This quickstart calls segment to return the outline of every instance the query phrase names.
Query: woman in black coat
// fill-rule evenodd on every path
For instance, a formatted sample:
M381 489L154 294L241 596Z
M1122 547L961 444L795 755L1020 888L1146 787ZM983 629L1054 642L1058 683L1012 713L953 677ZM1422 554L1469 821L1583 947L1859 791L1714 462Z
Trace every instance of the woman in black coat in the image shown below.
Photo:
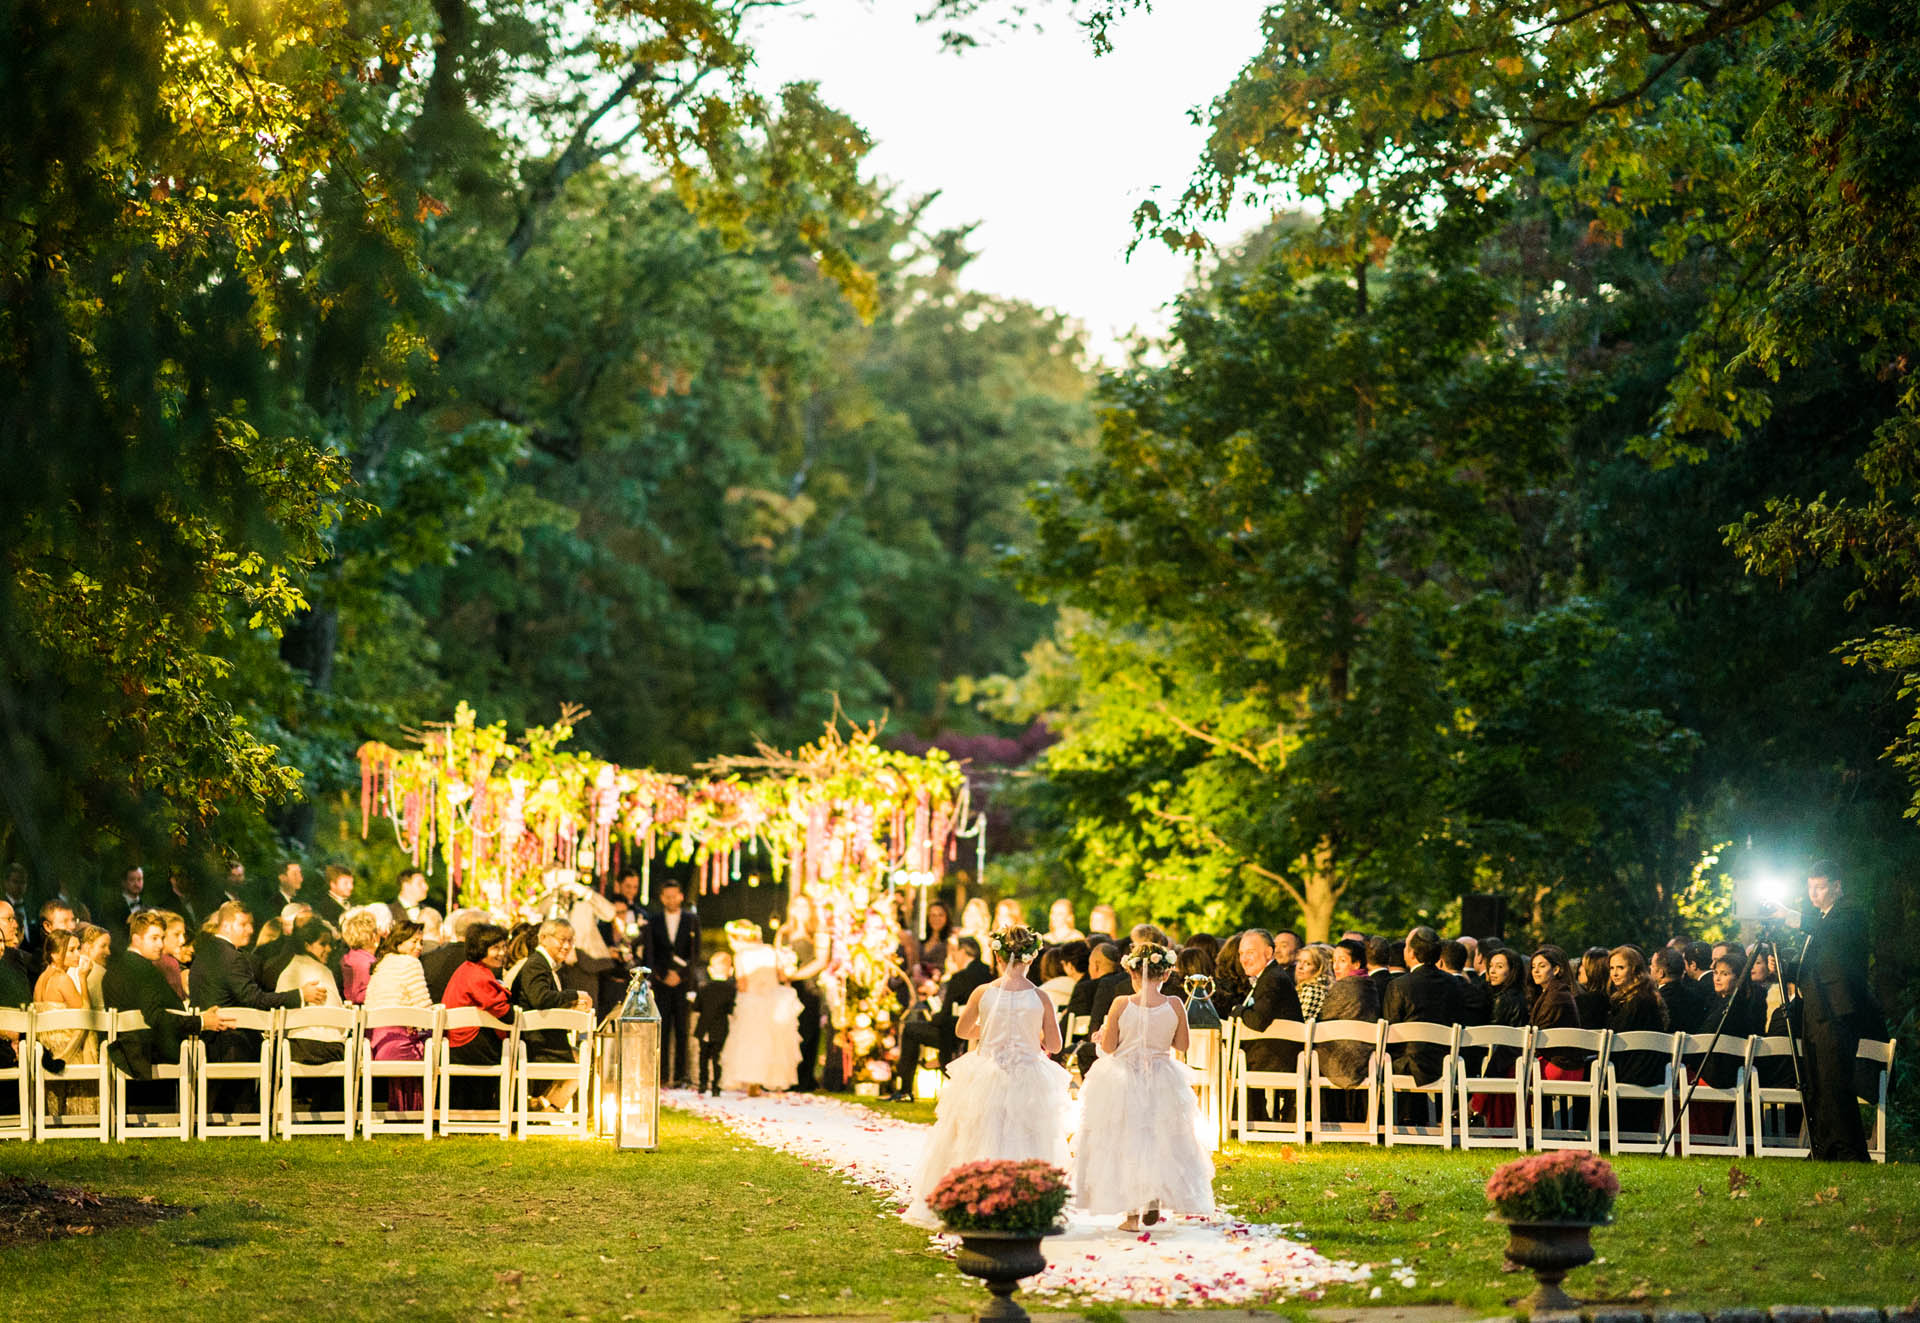
M1609 976L1610 953L1607 948L1595 946L1584 950L1573 991L1581 1028L1600 1029L1607 1027L1611 1012Z
M1631 945L1621 945L1609 953L1608 972L1609 1012L1605 1026L1616 1033L1669 1031L1668 1015L1651 981L1649 967L1644 954ZM1668 1055L1654 1051L1621 1051L1612 1056L1615 1078L1619 1083L1647 1087L1658 1085L1664 1077ZM1619 1103L1621 1129L1651 1133L1659 1123L1659 1104L1647 1099L1630 1099Z
M1556 946L1546 945L1536 950L1529 963L1534 991L1527 1022L1537 1030L1582 1028L1572 989L1572 970L1564 952ZM1578 1048L1557 1048L1540 1054L1545 1078L1572 1080L1584 1079L1590 1054Z

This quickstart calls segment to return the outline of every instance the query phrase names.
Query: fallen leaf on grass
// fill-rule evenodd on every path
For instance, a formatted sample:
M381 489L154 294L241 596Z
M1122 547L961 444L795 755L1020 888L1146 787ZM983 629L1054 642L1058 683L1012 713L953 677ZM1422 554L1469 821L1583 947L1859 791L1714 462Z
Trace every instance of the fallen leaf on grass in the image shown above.
M508 1270L494 1273L496 1285L508 1287L515 1287L520 1286L525 1276L521 1270Z

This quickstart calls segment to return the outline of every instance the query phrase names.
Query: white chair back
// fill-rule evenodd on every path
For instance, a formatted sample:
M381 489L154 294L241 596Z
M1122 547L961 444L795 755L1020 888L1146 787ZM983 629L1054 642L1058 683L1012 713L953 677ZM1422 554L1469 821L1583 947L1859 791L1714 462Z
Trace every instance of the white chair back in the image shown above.
M360 1086L360 1126L362 1134L417 1133L430 1141L434 1128L434 1104L442 1008L437 1007L368 1007L362 1009L359 1070ZM421 1094L418 1119L409 1119L389 1106L383 1110L375 1106L374 1083L378 1080L420 1082ZM420 1038L420 1058L376 1058L376 1031L385 1029L410 1030Z
M360 1011L358 1007L314 1005L282 1011L277 1049L278 1084L274 1131L283 1139L310 1134L335 1136L351 1141L356 1134ZM316 1089L314 1081L338 1080L341 1098L338 1110L300 1106ZM339 1058L329 1061L303 1062L298 1058L296 1044L310 1042L339 1045Z
M1313 1142L1359 1142L1372 1144L1380 1141L1381 1044L1387 1027L1386 1021L1323 1020L1313 1023L1313 1048L1307 1068L1307 1098L1311 1113L1307 1130ZM1351 1086L1334 1083L1327 1078L1321 1055L1323 1048L1344 1043L1366 1044L1369 1054L1363 1083ZM1327 1090L1365 1093L1365 1112L1362 1121L1329 1119Z
M1531 1071L1532 1028L1528 1026L1471 1026L1462 1030L1457 1096L1461 1148L1494 1147L1521 1149L1527 1148L1527 1085ZM1512 1104L1513 1116L1511 1125L1472 1124L1472 1099L1477 1096L1488 1102L1505 1098ZM1508 1066L1510 1074L1486 1073L1500 1050L1516 1054ZM1475 1066L1483 1073L1473 1073Z
M1607 1101L1608 1143L1613 1152L1659 1153L1670 1144L1679 1072L1680 1044L1685 1035L1660 1031L1639 1030L1613 1033L1607 1050L1604 1082ZM1660 1078L1652 1084L1644 1085L1620 1082L1617 1074L1622 1053L1654 1053L1662 1058ZM1621 1103L1628 1103L1631 1109L1642 1103L1660 1103L1659 1121L1657 1130L1623 1130L1620 1123Z
M34 1011L33 1028L36 1043L43 1043L47 1035L79 1031L95 1035L97 1056L91 1063L66 1062L62 1072L51 1076L41 1065L32 1069L36 1139L68 1138L110 1141L112 1112L111 1067L108 1058L113 1022L112 1012L83 1009L58 1009ZM62 1111L58 1119L47 1113L47 1095L51 1089Z
M219 1137L256 1138L265 1143L270 1137L273 1118L273 1066L278 1012L244 1007L221 1007L220 1012L235 1029L260 1034L257 1053L242 1061L212 1061L205 1035L194 1038L191 1063L196 1099L194 1130L200 1140ZM252 1086L256 1094L256 1112L228 1111L213 1113L210 1106L210 1085L230 1086L244 1083Z
M1731 1058L1733 1079L1728 1086L1715 1086L1699 1081L1680 1087L1688 1113L1679 1122L1681 1155L1685 1156L1696 1151L1740 1155L1747 1151L1748 1083L1753 1050L1753 1039L1722 1036L1716 1042L1712 1034L1696 1034L1684 1036L1680 1049L1683 1059L1701 1058L1699 1068L1703 1075L1714 1058ZM1730 1118L1724 1130L1715 1130L1707 1120L1716 1110L1724 1110Z
M1891 1077L1898 1039L1883 1040L1861 1040L1858 1051L1859 1060L1880 1065L1875 1094L1862 1100L1874 1108L1875 1121L1872 1133L1869 1137L1869 1156L1874 1162L1885 1163L1888 1159L1887 1129Z
M442 1134L467 1133L491 1133L505 1139L512 1131L514 1099L512 1082L515 1061L518 1053L518 1031L515 1023L502 1021L478 1007L466 1006L443 1009L438 1067L439 1127ZM452 1057L452 1031L473 1029L481 1033L503 1034L499 1062L492 1065L478 1065L455 1062ZM455 1110L452 1105L452 1081L456 1079L492 1079L497 1108Z
M1387 1146L1420 1145L1452 1148L1454 1129L1454 1088L1461 1061L1461 1027L1418 1021L1387 1024L1381 1038L1381 1070L1383 1079L1382 1132ZM1426 1085L1417 1084L1414 1074L1398 1072L1393 1060L1393 1048L1413 1044L1446 1048L1438 1076ZM1411 1119L1402 1124L1399 1113L1425 1111L1425 1120Z
M34 1133L34 1101L32 1074L38 1055L32 1031L33 1014L30 1009L0 1008L0 1035L11 1039L15 1060L13 1065L0 1068L0 1140L30 1140Z
M1251 1030L1235 1021L1230 1038L1229 1052L1235 1131L1241 1142L1304 1142L1307 1072L1314 1027L1298 1021L1275 1021L1262 1031ZM1300 1055L1292 1070L1253 1069L1248 1063L1247 1046L1262 1043L1287 1043L1300 1045ZM1266 1090L1269 1102L1265 1121L1255 1121L1250 1114L1250 1090ZM1277 1116L1289 1094L1293 1099L1293 1119L1287 1122Z
M574 1135L585 1139L591 1132L590 1100L595 1019L591 1012L561 1009L537 1011L522 1008L517 1012L515 1024L516 1059L514 1065L515 1120L519 1138L526 1139L531 1132ZM528 1033L562 1031L576 1036L573 1061L530 1061ZM533 1110L530 1083L536 1081L570 1081L575 1084L565 1107L557 1111Z
M1798 1085L1792 1040L1785 1035L1753 1038L1751 1046L1749 1085L1751 1151L1755 1157L1808 1157L1812 1152L1805 1119L1804 1098ZM1765 1079L1770 1074L1777 1077L1770 1083Z
M1553 1028L1535 1030L1530 1077L1532 1145L1534 1149L1578 1149L1599 1153L1602 1131L1601 1104L1609 1031ZM1555 1050L1573 1050L1589 1057L1581 1080L1548 1079L1545 1053Z
M128 1089L139 1083L117 1067L113 1069L113 1126L116 1139L123 1142L131 1138L163 1138L186 1139L191 1138L195 1109L190 1067L191 1053L183 1050L181 1061L174 1063L152 1063L151 1079L154 1084L173 1082L174 1108L170 1111L154 1109L134 1113L128 1109ZM147 1031L150 1027L140 1011L114 1012L114 1038Z

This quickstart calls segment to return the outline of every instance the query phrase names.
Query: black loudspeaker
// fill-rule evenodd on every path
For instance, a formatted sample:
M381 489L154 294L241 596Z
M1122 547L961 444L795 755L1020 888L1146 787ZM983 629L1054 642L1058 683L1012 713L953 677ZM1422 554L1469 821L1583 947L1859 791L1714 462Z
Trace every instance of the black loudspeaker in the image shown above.
M1500 895L1480 893L1462 896L1462 931L1475 938L1494 937L1505 938L1506 910L1506 898Z

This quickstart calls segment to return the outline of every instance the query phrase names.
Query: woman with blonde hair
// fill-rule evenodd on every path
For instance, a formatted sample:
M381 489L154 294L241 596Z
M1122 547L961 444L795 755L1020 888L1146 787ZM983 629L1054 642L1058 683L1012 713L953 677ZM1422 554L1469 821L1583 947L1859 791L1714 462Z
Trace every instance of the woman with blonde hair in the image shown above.
M989 941L993 930L992 911L985 899L976 895L968 900L963 908L960 933L977 938L984 949Z
M1332 947L1315 943L1302 946L1294 958L1294 979L1301 1006L1302 1020L1311 1021L1318 1017L1332 983Z
M341 958L341 995L347 1003L364 1004L380 936L376 918L368 908L360 907L348 911L342 916L341 927L342 942L347 949Z

